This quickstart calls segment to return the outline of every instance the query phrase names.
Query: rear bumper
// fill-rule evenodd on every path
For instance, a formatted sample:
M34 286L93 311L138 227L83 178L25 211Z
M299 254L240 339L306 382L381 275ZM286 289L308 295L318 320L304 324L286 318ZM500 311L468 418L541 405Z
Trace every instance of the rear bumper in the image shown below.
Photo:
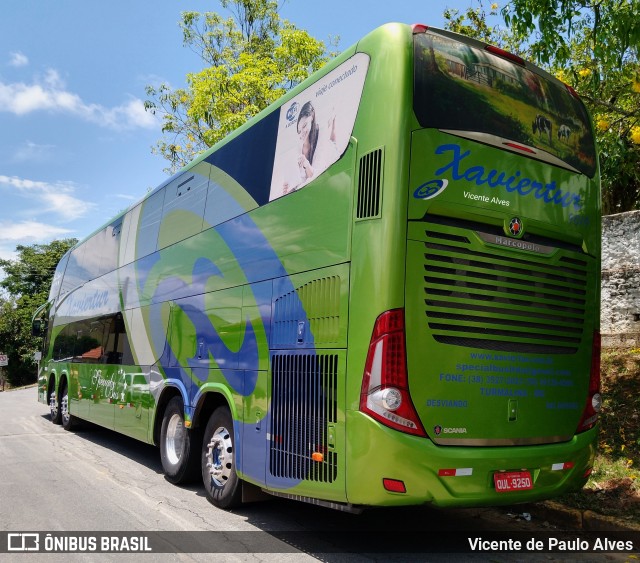
M439 506L492 506L537 501L553 497L582 487L586 482L585 472L593 465L597 428L573 437L569 442L548 445L501 447L473 447L437 446L427 438L414 437L386 428L361 412L349 411L346 416L349 435L358 437L348 442L347 487L348 502L353 504L386 506L430 503ZM493 477L498 470L530 470L534 488L524 491L496 492ZM407 493L396 493L385 490L383 484L384 478L403 481ZM458 469L458 476L438 476L441 469ZM560 469L566 463L574 464L570 469Z

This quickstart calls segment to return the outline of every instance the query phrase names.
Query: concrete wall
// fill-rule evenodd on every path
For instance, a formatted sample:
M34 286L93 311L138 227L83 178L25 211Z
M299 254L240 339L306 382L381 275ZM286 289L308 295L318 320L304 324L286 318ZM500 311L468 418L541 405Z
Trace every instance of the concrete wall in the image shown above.
M640 346L640 210L602 217L602 282L601 327L604 345L617 345Z

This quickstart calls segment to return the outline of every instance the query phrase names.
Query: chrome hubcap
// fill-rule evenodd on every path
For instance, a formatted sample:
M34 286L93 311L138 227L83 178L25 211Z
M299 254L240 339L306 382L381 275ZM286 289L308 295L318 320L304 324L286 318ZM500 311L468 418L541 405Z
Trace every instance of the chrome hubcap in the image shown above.
M207 446L207 467L214 483L218 487L224 487L230 476L233 465L233 445L230 433L225 427L219 427L214 433Z
M57 415L58 409L57 400L55 391L51 393L49 405L50 405L50 409L51 415L55 417Z
M178 464L183 454L184 440L184 427L182 417L175 413L170 419L167 427L165 444L167 456L170 463L174 465Z
M61 404L61 414L63 421L66 425L69 419L68 402L68 394L64 393L66 394L62 397Z

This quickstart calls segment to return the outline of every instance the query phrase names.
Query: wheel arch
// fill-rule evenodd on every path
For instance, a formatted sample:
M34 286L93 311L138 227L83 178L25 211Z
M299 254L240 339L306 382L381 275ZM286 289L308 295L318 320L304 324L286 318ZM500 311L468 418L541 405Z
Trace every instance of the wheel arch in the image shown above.
M160 444L160 435L164 416L167 405L174 397L179 397L183 400L183 405L186 405L184 395L178 387L173 385L166 385L162 391L157 401L155 412L153 427L153 441L154 445L159 446Z
M48 372L47 379L46 404L50 404L51 396L53 392L57 392L59 384L59 378L57 373L54 369Z
M199 396L194 410L193 421L194 428L204 428L213 412L219 407L223 406L228 408L231 414L233 420L237 419L235 409L233 407L233 401L231 397L220 388L215 388L202 392Z

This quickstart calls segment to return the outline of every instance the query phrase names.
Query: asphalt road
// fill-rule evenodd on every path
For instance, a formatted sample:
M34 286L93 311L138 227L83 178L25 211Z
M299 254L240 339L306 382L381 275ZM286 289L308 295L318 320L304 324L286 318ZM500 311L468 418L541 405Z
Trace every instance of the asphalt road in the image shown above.
M313 561L418 561L485 560L498 561L567 560L564 556L553 554L518 553L438 554L427 548L422 553L419 545L431 546L450 533L455 541L467 542L466 536L456 536L462 530L472 538L487 537L492 532L513 532L515 537L549 533L550 524L513 517L518 511L484 509L440 510L425 507L366 511L361 515L352 515L301 503L276 499L247 506L233 512L221 511L210 504L199 487L175 487L163 478L158 449L93 425L73 434L49 422L48 407L37 402L35 387L0 394L0 532L88 532L170 532L164 545L209 545L212 540L224 554L185 553L139 554L134 557L157 561ZM28 560L67 561L120 560L122 554L31 554ZM5 561L25 561L25 555L9 553L0 556ZM589 555L578 556L582 560L612 560L620 557ZM184 538L179 532L201 532Z

